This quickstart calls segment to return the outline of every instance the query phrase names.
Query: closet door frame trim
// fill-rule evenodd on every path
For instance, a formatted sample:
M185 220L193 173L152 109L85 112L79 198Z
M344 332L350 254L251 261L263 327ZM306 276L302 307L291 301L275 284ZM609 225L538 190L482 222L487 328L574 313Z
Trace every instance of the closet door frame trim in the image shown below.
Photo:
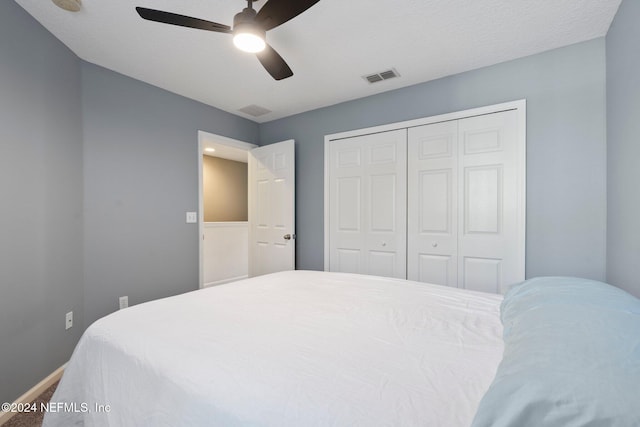
M326 135L324 139L324 270L329 272L330 262L330 165L330 144L336 140L414 127L477 116L513 110L517 111L517 147L518 145L517 167L521 171L517 185L518 191L518 231L517 242L522 254L519 269L525 278L525 269L526 247L525 243L526 225L526 99L514 101L433 116L349 131Z

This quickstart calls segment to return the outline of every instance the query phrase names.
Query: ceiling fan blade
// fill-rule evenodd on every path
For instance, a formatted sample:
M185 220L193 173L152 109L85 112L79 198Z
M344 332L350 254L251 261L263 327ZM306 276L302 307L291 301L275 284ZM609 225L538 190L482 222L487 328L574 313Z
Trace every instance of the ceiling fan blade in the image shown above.
M256 54L257 58L271 76L276 80L281 80L292 76L293 72L284 60L272 47L267 44L264 50Z
M265 31L276 27L286 22L304 12L315 4L320 0L269 0L258 12L255 19L262 27Z
M163 23L192 28L210 31L226 33L231 33L231 29L229 26L209 21L177 14L140 7L136 7L136 10L142 19Z

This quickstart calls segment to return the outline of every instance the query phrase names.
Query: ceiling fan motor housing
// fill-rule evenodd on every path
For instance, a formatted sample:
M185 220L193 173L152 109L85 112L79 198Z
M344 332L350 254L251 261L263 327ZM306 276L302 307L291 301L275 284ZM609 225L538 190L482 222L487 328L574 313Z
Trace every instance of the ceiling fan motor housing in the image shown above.
M254 34L258 36L264 40L266 36L266 31L259 25L255 22L255 18L257 14L255 10L251 8L246 8L242 11L234 16L233 34L242 33L250 33Z

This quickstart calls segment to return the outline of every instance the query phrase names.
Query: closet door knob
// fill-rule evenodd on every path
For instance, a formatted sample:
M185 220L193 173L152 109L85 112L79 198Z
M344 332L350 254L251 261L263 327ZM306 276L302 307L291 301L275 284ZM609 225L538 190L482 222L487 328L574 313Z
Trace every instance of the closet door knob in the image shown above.
M283 236L284 240L291 240L291 235L289 234L287 234Z
M433 244L432 242L432 247L436 248L438 245L437 241L436 243L435 241Z

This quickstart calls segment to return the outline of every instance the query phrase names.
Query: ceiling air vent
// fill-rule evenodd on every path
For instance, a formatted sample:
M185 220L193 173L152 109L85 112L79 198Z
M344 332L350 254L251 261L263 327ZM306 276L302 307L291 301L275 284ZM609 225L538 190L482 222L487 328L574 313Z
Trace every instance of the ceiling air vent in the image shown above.
M249 105L242 108L237 111L239 111L252 116L254 117L258 117L268 113L273 112L272 111L263 107L253 104L254 105Z
M399 73L394 69L384 71L364 76L362 77L370 83L375 83L397 77L399 77Z

